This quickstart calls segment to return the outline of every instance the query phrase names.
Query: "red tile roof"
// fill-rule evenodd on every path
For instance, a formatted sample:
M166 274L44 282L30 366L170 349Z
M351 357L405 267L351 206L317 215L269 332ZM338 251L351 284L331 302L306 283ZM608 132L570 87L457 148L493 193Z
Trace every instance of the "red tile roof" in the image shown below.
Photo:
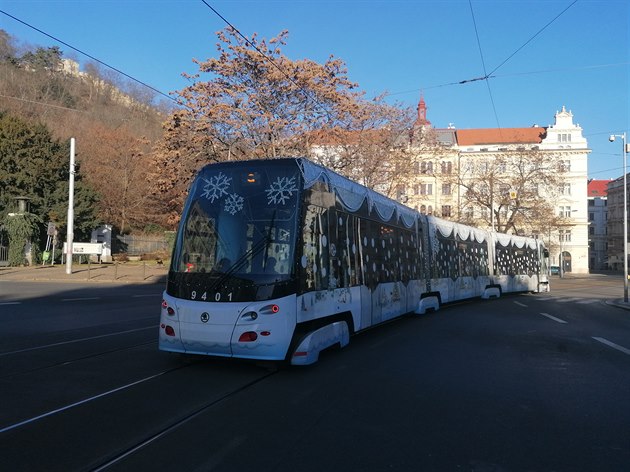
M607 189L608 183L612 180L589 180L587 187L587 197L607 197Z
M520 144L518 143L528 144L541 143L546 134L546 128L542 127L531 127L527 128L499 128L477 129L462 129L456 131L457 139L458 146L492 144Z

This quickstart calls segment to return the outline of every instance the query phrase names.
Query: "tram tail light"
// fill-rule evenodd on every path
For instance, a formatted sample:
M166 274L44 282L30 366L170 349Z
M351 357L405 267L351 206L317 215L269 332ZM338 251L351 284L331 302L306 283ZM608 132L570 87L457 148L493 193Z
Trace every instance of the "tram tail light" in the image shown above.
M169 325L166 325L164 329L166 335L169 336L175 336L175 331L173 327Z
M174 308L170 307L167 302L166 300L162 300L162 309L166 309L168 315L171 316L175 315L175 311Z
M252 331L249 331L242 333L239 338L238 342L251 342L256 341L256 340L258 336L256 332Z

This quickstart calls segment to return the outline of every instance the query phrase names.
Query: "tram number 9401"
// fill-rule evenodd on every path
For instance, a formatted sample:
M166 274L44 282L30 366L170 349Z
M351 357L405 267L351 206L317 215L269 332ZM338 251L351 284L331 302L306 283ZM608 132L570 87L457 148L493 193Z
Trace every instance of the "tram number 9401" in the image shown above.
M232 301L232 293L230 292L226 294L222 294L221 292L216 292L214 295L214 302L228 301ZM190 295L190 299L195 300L208 301L208 296L207 292L203 292L202 294L198 294L198 292L193 290Z

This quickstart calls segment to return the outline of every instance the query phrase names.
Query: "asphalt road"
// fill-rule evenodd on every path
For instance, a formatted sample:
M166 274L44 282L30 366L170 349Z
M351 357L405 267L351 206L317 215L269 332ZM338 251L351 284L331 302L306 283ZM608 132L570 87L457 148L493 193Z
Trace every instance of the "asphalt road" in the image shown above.
M312 367L274 369L272 365L218 359L188 358L156 351L161 286L152 284L97 287L91 284L3 282L0 288L0 469L12 470L57 470L324 471L458 470L477 471L627 471L630 465L630 312L606 303L623 295L620 277L587 276L554 280L550 294L506 296L499 299L451 305L427 316L407 317L353 337L348 348L327 353Z

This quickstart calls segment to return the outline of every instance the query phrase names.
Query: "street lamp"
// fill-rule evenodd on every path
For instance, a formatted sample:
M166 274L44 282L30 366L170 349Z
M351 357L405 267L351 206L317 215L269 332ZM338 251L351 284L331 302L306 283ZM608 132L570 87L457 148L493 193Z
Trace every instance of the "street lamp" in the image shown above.
M622 138L623 170L624 174L623 179L624 218L623 219L624 223L623 234L624 258L624 302L628 303L628 226L627 195L627 173L626 169L627 165L627 155L626 134L625 132L620 135L611 134L609 138L609 142L614 142L616 137Z

